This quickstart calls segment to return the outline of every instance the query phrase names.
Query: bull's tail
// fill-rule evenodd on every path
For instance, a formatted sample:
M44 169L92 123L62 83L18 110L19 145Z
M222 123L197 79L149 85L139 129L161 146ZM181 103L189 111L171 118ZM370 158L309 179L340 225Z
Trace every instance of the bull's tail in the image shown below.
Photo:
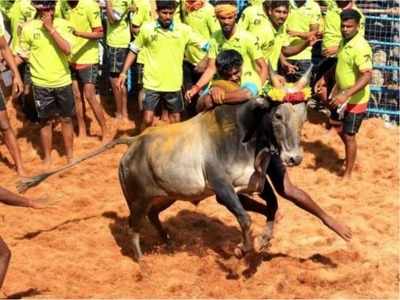
M29 188L33 187L39 184L43 181L50 176L64 171L80 163L81 162L98 155L110 149L111 149L117 145L122 144L130 145L134 141L136 137L121 137L111 141L92 152L78 159L73 160L72 162L59 168L52 171L43 173L29 178L25 178L21 180L17 183L17 188L18 192L22 193L26 192Z

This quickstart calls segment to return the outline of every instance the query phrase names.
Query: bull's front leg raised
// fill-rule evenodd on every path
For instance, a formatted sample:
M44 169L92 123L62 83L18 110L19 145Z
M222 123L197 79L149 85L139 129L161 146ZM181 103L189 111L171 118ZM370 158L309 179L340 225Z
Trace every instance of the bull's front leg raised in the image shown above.
M253 249L253 243L251 233L251 220L249 214L245 210L242 205L237 195L234 190L232 185L225 180L217 177L213 177L213 178L209 180L212 187L216 195L217 202L223 205L236 217L241 228L243 240L243 244L240 250L245 253Z

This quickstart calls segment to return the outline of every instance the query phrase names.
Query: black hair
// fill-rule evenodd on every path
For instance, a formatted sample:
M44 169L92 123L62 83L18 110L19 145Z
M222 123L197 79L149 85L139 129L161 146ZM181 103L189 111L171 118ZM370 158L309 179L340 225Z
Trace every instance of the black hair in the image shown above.
M361 19L361 15L360 14L357 10L351 9L346 9L342 11L340 15L341 21L353 20L357 22L359 24Z
M290 5L288 0L267 0L263 2L263 5L265 9L275 9L275 8L283 6L289 9Z
M227 50L224 50L219 53L216 58L215 65L216 63L217 72L222 76L223 76L233 69L236 68L240 68L243 64L243 60L242 56L238 51L231 49Z
M56 1L54 0L31 0L32 5L37 5L50 6L54 6L56 5Z
M237 2L234 0L215 0L214 3L215 3L214 5L230 4L231 5L237 6Z
M156 10L169 9L174 9L174 11L177 7L177 2L174 0L156 0Z

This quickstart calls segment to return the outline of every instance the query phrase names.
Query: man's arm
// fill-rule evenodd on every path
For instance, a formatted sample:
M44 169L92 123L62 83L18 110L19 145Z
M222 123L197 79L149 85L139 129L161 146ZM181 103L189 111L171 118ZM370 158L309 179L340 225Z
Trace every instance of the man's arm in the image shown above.
M265 82L268 78L268 68L266 63L264 59L265 58L258 58L260 59L256 59L255 62L257 70L257 72L261 80L261 85L264 85Z
M348 89L340 91L336 96L332 99L331 104L339 105L344 103L345 102L355 94L364 88L368 85L372 77L372 70L370 69L366 69L368 70L364 70L360 71L360 75L358 79L354 85Z
M111 0L106 0L106 12L107 18L110 24L112 24L118 21L120 21L119 20L114 13L112 5Z
M12 89L13 97L17 97L18 96L22 93L23 89L23 83L20 74L18 70L17 65L5 38L2 35L0 38L0 48L2 55L6 62L8 67L11 71L13 74L13 87Z
M94 40L95 40L103 38L104 34L102 28L95 28L90 32L79 32L74 30L73 34L78 37Z
M40 201L37 203L31 199L27 198L11 192L5 189L0 187L0 202L1 202L8 205L15 206L25 207L40 208L45 207L39 203Z
M123 68L117 80L116 84L118 89L121 89L125 83L125 82L127 75L128 72L135 60L137 56L138 55L134 52L130 50L127 55L124 63Z
M185 98L189 101L190 101L192 97L196 95L201 89L203 87L211 81L214 76L216 72L216 70L215 59L209 58L208 57L208 62L206 70L204 72L196 84L186 93Z
M48 13L44 15L43 14L42 20L44 28L45 28L56 43L57 45L60 49L65 55L69 55L71 52L71 47L67 40L64 39L57 31L54 27L53 24L53 20L52 16Z

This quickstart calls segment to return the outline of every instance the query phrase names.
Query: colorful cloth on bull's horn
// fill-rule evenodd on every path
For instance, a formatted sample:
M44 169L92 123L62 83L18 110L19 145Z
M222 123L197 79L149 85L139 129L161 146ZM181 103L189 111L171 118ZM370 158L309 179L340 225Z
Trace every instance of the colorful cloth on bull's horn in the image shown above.
M311 88L308 86L300 90L296 90L294 83L286 83L284 87L280 88L273 87L272 85L268 84L264 86L262 94L269 97L273 101L281 102L298 103L306 101L311 97Z

